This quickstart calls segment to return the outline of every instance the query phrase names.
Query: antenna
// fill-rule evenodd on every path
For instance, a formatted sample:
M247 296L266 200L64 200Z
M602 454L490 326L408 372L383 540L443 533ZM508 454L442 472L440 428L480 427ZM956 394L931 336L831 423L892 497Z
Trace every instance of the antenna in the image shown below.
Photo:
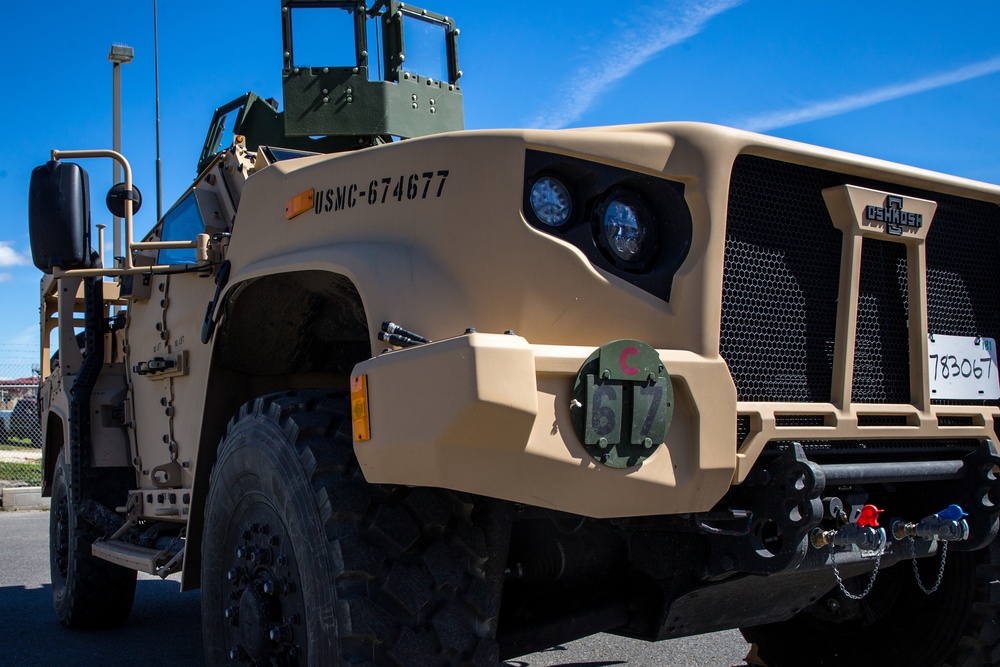
M156 172L156 219L158 223L162 216L162 189L161 166L160 121L160 111L158 65L158 41L157 18L157 1L153 0L154 56L155 104L155 118L156 150L155 170Z

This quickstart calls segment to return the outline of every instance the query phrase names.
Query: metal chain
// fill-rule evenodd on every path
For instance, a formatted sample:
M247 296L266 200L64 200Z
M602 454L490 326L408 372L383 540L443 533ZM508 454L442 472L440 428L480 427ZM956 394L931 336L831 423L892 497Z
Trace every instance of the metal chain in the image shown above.
M840 591L847 597L853 600L858 601L862 599L868 595L872 588L876 579L879 570L881 557L883 553L883 549L879 549L875 558L875 565L868 583L864 590L860 594L856 595L849 592L845 587L838 568L836 560L836 554L834 545L831 542L830 547L833 570Z
M947 555L948 541L940 541L941 547L941 555L939 568L936 580L932 588L928 589L923 584L918 570L916 553L915 548L915 540L912 536L909 538L910 544L911 558L915 577L918 586L923 593L929 595L937 591L943 579Z

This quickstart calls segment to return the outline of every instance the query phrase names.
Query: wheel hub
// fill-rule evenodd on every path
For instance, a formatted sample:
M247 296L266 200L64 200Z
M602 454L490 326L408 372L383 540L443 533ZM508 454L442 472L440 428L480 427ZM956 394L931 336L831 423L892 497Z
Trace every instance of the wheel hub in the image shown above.
M239 611L240 627L243 638L243 644L250 657L256 661L271 655L275 643L269 638L272 627L279 625L282 617L281 610L281 603L275 596L265 593L263 581L256 580L244 590L240 600Z
M284 539L282 522L269 504L256 502L243 509L237 525L241 528L229 536L225 553L229 555L223 588L224 616L230 648L229 657L232 663L251 665L255 667L295 667L305 638L305 630L301 621L304 616L298 570L294 556Z

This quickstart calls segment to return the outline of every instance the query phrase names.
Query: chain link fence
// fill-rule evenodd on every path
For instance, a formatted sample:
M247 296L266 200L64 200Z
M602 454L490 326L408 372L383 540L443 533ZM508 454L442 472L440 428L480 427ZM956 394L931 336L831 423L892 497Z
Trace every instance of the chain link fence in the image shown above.
M14 487L37 486L41 483L41 430L37 399L37 392L39 381L39 359L38 348L28 345L0 344L0 487Z

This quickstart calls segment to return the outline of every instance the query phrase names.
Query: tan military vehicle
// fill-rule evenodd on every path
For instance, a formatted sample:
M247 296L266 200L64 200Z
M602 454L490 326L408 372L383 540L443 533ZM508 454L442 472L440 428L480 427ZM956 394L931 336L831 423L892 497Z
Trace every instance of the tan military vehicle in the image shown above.
M201 589L207 663L214 665L484 665L601 631L653 641L739 627L766 665L998 665L994 539L998 524L998 398L1000 187L720 127L687 123L556 131L462 131L460 78L453 21L394 1L375 5L282 0L285 109L250 94L216 111L193 185L140 241L133 237L132 214L138 199L126 159L109 151L61 151L34 172L30 199L32 247L42 280L44 490L52 496L51 559L55 610L66 627L112 626L128 619L137 571L182 575L183 589ZM70 159L104 156L122 163L126 179L107 199L122 219L120 257L93 253L86 173ZM296 56L298 29L318 10L354 22L356 65L335 67ZM384 75L366 48L379 25ZM447 58L424 58L415 46L429 42Z

